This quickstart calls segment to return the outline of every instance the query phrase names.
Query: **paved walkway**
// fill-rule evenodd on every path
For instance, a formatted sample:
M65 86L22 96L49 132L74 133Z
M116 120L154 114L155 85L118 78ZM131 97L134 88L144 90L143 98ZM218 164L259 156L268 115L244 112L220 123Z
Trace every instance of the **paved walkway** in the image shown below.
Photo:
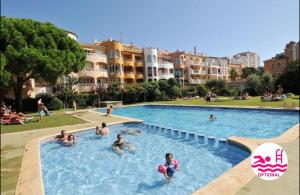
M101 125L102 122L106 122L108 124L118 122L127 122L131 120L120 117L113 116L106 116L100 113L91 111L82 111L72 115L76 117L79 117L89 122L89 123L80 124L65 126L51 128L47 128L29 131L20 132L14 133L1 134L1 164L4 169L1 171L6 171L9 178L6 176L5 180L9 180L8 184L16 186L17 181L17 177L21 164L21 162L25 146L28 141L38 137L41 137L46 135L55 134L55 133L59 134L62 129L69 131L78 129L87 128L93 128L98 125ZM8 194L14 194L14 190L10 189L3 189L6 188L7 184L5 185L3 184L2 189L1 195ZM16 163L14 169L6 169L6 166L12 163Z
M274 181L266 181L256 177L244 186L236 195L280 195L284 194L289 195L299 195L299 136L295 141L285 144L280 144L286 152L288 157L288 169L283 176L278 179Z

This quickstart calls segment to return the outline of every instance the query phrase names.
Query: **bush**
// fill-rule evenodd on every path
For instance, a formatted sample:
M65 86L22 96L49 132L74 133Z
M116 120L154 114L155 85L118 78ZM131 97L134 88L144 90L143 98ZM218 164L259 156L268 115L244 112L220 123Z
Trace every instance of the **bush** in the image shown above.
M83 108L89 106L90 106L90 96L91 95L87 94L82 93L84 94L79 94L76 98L77 107L79 107Z
M203 84L199 84L196 86L196 90L199 96L204 97L207 93L207 89Z
M59 110L63 108L63 103L59 98L55 97L50 101L50 103L48 109L51 110Z
M240 89L238 88L233 88L229 89L229 95L235 97L239 96L240 92Z
M250 95L255 96L259 94L260 92L260 78L259 76L255 74L252 74L248 76L246 82L246 91L249 92Z

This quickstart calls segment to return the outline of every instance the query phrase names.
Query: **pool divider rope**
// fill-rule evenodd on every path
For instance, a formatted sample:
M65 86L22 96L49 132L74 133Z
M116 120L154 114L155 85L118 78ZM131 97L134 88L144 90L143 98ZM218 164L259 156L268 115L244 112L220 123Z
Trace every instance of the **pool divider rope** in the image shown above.
M170 136L168 137L174 136L178 138L184 139L200 143L201 144L211 146L213 147L224 146L228 145L228 143L227 139L223 138L218 138L211 136L206 136L202 134L197 134L195 133L182 130L174 129L167 127L163 127L159 125L147 123L143 122L142 124L148 132L149 131L150 131L164 135Z

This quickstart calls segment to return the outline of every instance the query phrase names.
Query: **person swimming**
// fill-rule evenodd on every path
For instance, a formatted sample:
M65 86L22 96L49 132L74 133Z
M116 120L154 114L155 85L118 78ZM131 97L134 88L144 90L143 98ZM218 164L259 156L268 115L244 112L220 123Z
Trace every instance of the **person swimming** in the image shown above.
M165 155L166 161L166 162L164 166L167 168L165 173L164 174L165 178L169 180L170 179L172 178L176 170L179 171L178 166L179 165L176 165L174 158L173 160L173 155L172 153L168 153Z
M217 117L215 115L211 114L209 118L210 121L213 121L217 119Z
M54 138L59 141L63 141L63 142L68 139L68 135L65 130L62 130L60 135L58 135Z
M108 115L112 114L113 109L112 108L114 107L111 106L107 108L106 114Z
M117 140L112 144L112 148L116 153L120 155L123 154L125 148L127 148L129 152L134 152L134 147L130 144L124 141L124 140L121 134L118 134L117 136Z
M98 125L96 128L96 135L107 136L109 135L109 131L108 127L107 127L105 122L104 122L100 125L102 126L101 130Z
M138 135L141 133L141 130L136 128L125 128L120 131L122 134Z
M67 140L64 141L64 144L70 146L75 144L75 136L71 134L69 135L68 136Z

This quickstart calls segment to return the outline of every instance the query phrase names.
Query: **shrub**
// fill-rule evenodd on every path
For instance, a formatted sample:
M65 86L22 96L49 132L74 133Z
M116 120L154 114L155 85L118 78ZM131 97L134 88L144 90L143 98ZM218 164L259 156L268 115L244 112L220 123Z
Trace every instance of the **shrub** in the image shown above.
M63 102L59 99L56 97L54 97L50 102L48 109L51 110L59 110L63 108Z
M199 84L196 86L196 90L198 94L198 95L204 97L207 93L207 89L203 84Z
M255 96L259 94L260 92L260 78L259 76L255 74L252 74L248 76L246 82L246 91L250 93L248 94Z

